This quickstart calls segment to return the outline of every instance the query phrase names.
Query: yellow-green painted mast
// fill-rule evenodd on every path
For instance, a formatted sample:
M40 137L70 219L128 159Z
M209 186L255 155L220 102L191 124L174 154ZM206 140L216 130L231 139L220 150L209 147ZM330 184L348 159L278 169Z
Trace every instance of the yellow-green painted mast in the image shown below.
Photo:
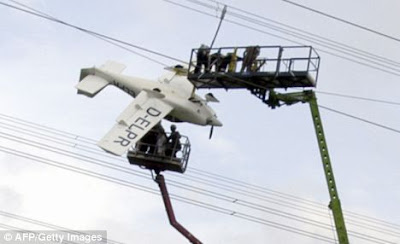
M269 94L269 99L265 102L272 108L283 105L291 105L298 102L308 102L310 106L313 122L317 137L321 157L326 180L330 197L330 202L329 207L332 211L339 243L340 244L348 244L349 242L340 200L338 195L338 191L336 186L332 167L325 137L316 97L314 91L310 90L300 92L283 94L275 93L272 89Z

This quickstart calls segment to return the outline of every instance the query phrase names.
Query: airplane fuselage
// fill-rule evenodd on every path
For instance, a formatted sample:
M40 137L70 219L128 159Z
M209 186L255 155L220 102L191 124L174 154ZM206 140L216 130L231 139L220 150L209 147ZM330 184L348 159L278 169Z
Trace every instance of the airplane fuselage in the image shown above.
M112 73L106 71L102 71L104 78L110 81L109 83L119 88L133 97L136 97L141 91L145 90L156 91L163 95L163 101L174 107L167 118L169 118L174 121L182 121L200 125L206 125L221 126L222 124L217 118L215 113L212 108L208 106L206 102L197 95L188 90L181 88L189 86L184 82L191 83L185 78L178 76L178 82L171 84L166 84L150 80Z

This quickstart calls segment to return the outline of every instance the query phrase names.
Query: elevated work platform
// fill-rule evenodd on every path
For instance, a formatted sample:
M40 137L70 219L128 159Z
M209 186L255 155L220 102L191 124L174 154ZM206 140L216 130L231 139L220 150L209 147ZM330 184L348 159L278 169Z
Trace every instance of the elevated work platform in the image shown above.
M277 88L316 87L317 81L320 58L314 49L310 46L250 46L248 47L233 47L213 48L211 49L204 47L192 50L189 67L188 78L196 88L248 89L255 93L263 92L265 90Z
M130 164L137 165L142 168L153 170L156 172L167 171L173 171L181 173L184 173L186 169L190 153L190 144L189 139L185 136L181 136L180 143L180 147L177 147L177 145L170 147L167 145L160 145L150 144L142 142L138 142L133 150L129 150L127 157L130 163Z

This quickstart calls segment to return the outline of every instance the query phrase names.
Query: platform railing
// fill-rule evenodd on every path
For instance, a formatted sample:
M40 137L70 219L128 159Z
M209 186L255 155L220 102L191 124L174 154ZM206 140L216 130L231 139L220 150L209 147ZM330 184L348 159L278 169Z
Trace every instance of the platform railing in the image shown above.
M318 77L318 73L320 62L320 58L315 49L310 46L249 46L245 47L236 47L204 48L192 49L188 77L199 76L203 73L247 73L261 73L259 72L273 73L277 75L284 72L299 72L308 73L316 82ZM252 58L246 57L249 53L250 48L258 48L257 54L253 54ZM200 53L206 54L207 57L201 57Z
M190 142L187 136L181 135L180 142L180 149L178 145L179 144L173 145L165 140L159 140L159 136L155 143L150 143L141 141L137 142L135 146L128 152L132 156L140 156L149 158L149 160L155 159L158 161L172 162L170 161L176 162L181 164L181 168L185 171L189 159L191 148ZM170 133L166 133L165 135L167 139L170 135Z

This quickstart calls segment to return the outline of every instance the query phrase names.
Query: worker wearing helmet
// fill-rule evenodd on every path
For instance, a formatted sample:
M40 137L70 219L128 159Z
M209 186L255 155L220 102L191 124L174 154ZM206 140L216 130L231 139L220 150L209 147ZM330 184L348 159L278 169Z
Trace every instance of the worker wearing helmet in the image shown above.
M170 126L171 132L171 133L169 137L168 138L168 147L166 151L166 155L176 157L176 153L181 149L181 145L180 140L181 136L179 132L177 130L175 125L174 124Z
M204 44L203 43L197 51L197 62L195 68L194 73L200 73L203 65L204 65L204 70L205 72L209 72L210 69L209 64L209 58L210 48L206 45Z

